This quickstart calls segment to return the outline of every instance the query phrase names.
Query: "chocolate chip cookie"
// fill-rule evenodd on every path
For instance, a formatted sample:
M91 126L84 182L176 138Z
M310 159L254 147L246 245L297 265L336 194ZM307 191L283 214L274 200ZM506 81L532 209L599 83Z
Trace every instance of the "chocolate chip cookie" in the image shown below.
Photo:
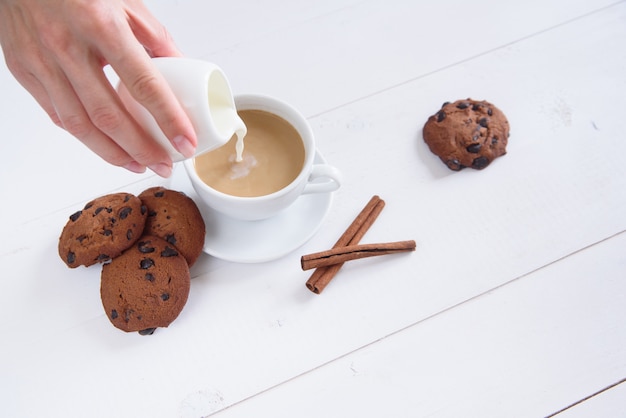
M83 209L72 214L63 229L58 244L58 252L61 258L69 267L74 268L80 265L88 266L101 262L107 261L119 255L126 249L133 245L143 233L147 215L147 211L138 197L128 193L114 193L97 198L87 203Z
M171 190L161 187L153 187L142 192L139 197L148 210L148 215L145 228L145 233L160 237L177 248L187 261L189 266L193 265L201 253L205 242L205 223L197 206L193 200L182 192Z
M185 259L172 244L156 236L144 235L130 248L107 264L103 265L101 277L101 299L106 315L114 326L126 332L138 331L142 334L151 334L157 327L166 327L178 317L187 301L190 289L190 275L188 265Z
M502 111L489 102L469 99L452 102L446 102L437 113L429 117L423 129L423 137L430 150L442 160L451 170L458 171L464 168L469 167L480 170L485 168L496 158L505 154L509 135L509 123Z

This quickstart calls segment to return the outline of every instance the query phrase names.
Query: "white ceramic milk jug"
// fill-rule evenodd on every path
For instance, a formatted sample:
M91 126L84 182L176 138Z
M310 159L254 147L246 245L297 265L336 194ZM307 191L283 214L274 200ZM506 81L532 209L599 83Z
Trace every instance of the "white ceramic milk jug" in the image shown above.
M246 126L237 114L231 89L229 84L223 72L219 67L212 63L200 60L177 57L152 58L154 63L164 77L190 119L197 135L198 143L196 150L196 155L215 149L229 141L235 133L240 139L246 134ZM131 96L124 84L120 82L117 87L118 94L129 112L142 127L149 134L165 148L174 162L186 159L171 144L149 112Z

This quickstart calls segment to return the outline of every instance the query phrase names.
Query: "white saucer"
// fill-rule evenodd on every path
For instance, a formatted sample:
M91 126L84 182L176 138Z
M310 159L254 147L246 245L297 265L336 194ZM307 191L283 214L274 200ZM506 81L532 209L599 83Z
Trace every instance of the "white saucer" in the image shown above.
M224 260L243 263L259 263L277 259L296 249L308 241L318 230L329 212L332 203L333 193L322 193L302 195L288 208L269 219L257 221L242 221L231 218L206 206L200 201L187 176L185 169L181 164L177 164L171 179L171 189L182 191L195 200L200 210L206 225L206 233L204 249L205 253ZM320 154L316 153L315 163L326 162Z

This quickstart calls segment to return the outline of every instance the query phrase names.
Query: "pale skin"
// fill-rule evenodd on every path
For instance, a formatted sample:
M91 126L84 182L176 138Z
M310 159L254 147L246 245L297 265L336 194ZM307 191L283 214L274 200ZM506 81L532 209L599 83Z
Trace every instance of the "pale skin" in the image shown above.
M9 70L45 111L54 123L64 129L109 163L140 173L148 168L164 178L172 173L172 162L165 150L143 131L125 109L113 87L105 76L103 69L109 63L136 100L148 109L177 150L187 157L193 155L197 140L192 124L165 81L151 62L151 57L181 55L168 32L148 10L140 0L0 0L0 42Z

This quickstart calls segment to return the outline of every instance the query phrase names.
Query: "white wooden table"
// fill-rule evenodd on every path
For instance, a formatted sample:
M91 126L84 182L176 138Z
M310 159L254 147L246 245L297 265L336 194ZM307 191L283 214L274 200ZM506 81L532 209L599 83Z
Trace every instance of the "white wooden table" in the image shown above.
M91 198L118 190L137 192L159 183L184 188L184 176L171 184L151 174L135 175L108 165L53 123L1 65L0 218L0 417L543 417L626 417L626 1L602 0L452 1L424 2L404 0L232 1L153 0L146 2L188 56L213 61L225 70L236 93L266 93L291 102L309 118L324 157L343 171L346 179L318 233L303 246L277 260L260 264L232 263L205 254L192 269L192 289L187 306L174 324L147 337L119 332L107 320L99 299L100 267L67 269L56 253L57 240L66 218ZM425 120L444 102L469 97L491 101L504 111L512 125L508 153L483 171L451 172L428 150L420 133ZM329 248L374 193L388 203L362 242L416 239L416 253L350 262L320 296L311 293L304 285L310 273L299 270L300 255Z

